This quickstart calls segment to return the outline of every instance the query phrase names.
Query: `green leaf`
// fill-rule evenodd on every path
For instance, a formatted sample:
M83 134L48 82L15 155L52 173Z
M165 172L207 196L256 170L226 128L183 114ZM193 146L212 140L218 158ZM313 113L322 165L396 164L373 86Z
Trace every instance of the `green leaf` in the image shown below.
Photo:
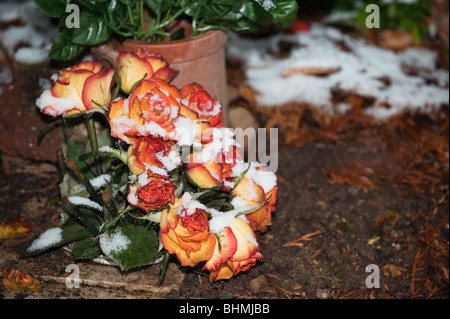
M66 12L65 13L66 7L66 0L34 0L35 4L44 12L51 17L56 18L61 18L65 16Z
M145 224L137 225L131 222L124 222L123 224L119 225L100 236L100 246L104 254L114 260L120 267L122 271L150 264L154 259L159 247L159 240L154 229Z
M157 14L161 14L165 12L170 8L171 8L173 0L145 0L145 2L150 9L155 13Z
M105 42L110 38L112 31L108 26L105 21L102 15L94 14L87 11L82 11L80 17L80 28L75 28L73 32L72 39L73 43L81 45L96 45Z
M102 251L99 245L98 240L94 240L93 238L88 238L84 239L74 243L72 250L72 252L74 259L91 259L97 257L101 255Z
M185 29L183 28L181 28L171 34L170 39L171 41L180 40L185 38Z
M72 60L76 58L84 51L85 47L84 45L77 44L72 42L72 33L74 29L62 29L59 35L55 38L52 46L49 53L49 57L52 59L62 61L67 61Z
M234 0L210 0L212 1L207 1L205 5L200 12L200 17L204 17L207 20L211 20L220 19L225 15L233 8L233 4Z
M26 258L34 256L47 250L87 238L91 237L92 233L86 228L77 220L75 218L71 218L60 227L56 227L48 229L44 232L36 239L32 243L22 256L22 258Z
M110 1L108 0L77 0L80 4L84 6L88 9L93 12L96 12L101 14L105 13L105 12L110 5L108 2ZM85 11L83 7L80 11Z
M295 21L297 17L298 7L297 1L293 0L282 0L275 2L276 7L269 9L269 13L273 16L273 22L283 27L289 27Z
M259 26L265 26L269 24L272 20L272 18L271 14L266 11L256 0L249 0L247 1L243 1L243 5L240 10L240 13L251 21L255 23Z

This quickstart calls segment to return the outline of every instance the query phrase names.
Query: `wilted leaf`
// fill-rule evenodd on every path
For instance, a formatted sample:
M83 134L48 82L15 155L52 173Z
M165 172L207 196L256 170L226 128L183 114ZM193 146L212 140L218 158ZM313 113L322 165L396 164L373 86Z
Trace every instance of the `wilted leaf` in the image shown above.
M16 217L8 221L0 221L0 242L9 238L12 238L19 234L21 234L29 232L31 228L26 220L20 217Z
M35 291L41 283L40 281L32 277L24 272L22 272L17 268L13 268L15 269L10 269L4 270L3 275L2 283L6 290L28 290Z
M394 264L386 264L386 265L382 267L383 272L387 277L391 277L393 278L401 276L403 272L404 272L408 270L404 268L402 268Z

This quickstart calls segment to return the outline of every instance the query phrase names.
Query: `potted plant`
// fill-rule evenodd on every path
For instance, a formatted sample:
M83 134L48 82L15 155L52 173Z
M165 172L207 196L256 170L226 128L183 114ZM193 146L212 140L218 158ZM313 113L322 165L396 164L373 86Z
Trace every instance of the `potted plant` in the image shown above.
M296 18L298 6L295 0L152 0L33 0L43 11L52 17L60 19L59 34L56 38L49 54L53 60L71 60L76 58L88 47L106 44L112 46L111 39L116 39L122 44L125 51L135 51L142 46L149 52L161 54L174 69L179 71L179 75L174 79L173 85L180 86L197 81L205 87L212 96L220 101L226 110L226 82L224 46L226 42L226 33L222 30L236 32L251 32L274 23L283 27L289 26ZM76 5L79 10L79 28L67 23L77 18L72 11L68 9L68 5Z

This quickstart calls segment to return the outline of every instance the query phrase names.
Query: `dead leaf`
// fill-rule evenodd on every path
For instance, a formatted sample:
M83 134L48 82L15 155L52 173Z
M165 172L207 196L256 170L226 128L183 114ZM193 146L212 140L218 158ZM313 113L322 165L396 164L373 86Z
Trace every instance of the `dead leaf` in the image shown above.
M316 236L322 233L321 231L318 231L314 232L304 235L301 237L293 241L287 243L282 246L285 247L292 247L294 246L301 247L305 245L300 241L312 241L312 237Z
M2 282L5 289L10 290L29 290L33 291L37 290L37 288L41 283L40 281L25 273L26 272L22 272L17 268L10 269L4 270Z
M319 76L324 76L329 75L333 73L335 73L341 70L341 67L291 67L293 68L288 68L283 71L282 76L284 78L286 78L296 74L310 75Z
M346 184L351 185L355 185L367 192L374 189L376 187L373 183L368 177L363 175L373 175L374 171L369 167L365 167L360 163L354 160L355 165L351 166L342 166L338 169L328 169L327 174L330 177L326 180L330 184L339 184L341 185Z
M16 217L8 221L0 221L0 242L7 239L15 237L16 235L26 233L30 231L31 229L27 221L21 217Z
M408 270L404 268L402 268L394 264L386 264L386 265L382 267L383 273L388 277L396 278L397 277L401 276L403 271L404 272Z
M250 86L245 84L241 84L239 87L239 93L242 98L246 100L252 105L257 105L257 98L258 92L255 90Z
M400 217L397 212L393 211L388 211L383 215L377 218L372 226L373 228L377 228L378 226L384 222L389 219L393 219L393 220L392 224L395 225L395 224L398 220Z

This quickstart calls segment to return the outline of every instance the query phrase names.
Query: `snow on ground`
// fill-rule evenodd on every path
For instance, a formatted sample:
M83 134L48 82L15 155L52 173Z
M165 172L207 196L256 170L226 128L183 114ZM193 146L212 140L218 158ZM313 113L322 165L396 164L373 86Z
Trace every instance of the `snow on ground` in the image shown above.
M48 60L48 54L53 40L58 33L57 26L51 23L51 19L46 14L42 12L32 0L2 0L0 3L0 42L2 46L2 50L0 50L0 61L5 60L3 49L6 50L9 56L17 62L27 64L37 64L42 63ZM12 74L10 69L5 65L0 64L0 95L2 94L3 84L9 84L12 80Z
M423 110L449 103L449 94L448 90L449 76L447 72L436 68L436 53L427 49L411 48L399 53L395 53L369 44L360 39L354 39L334 28L317 24L313 24L309 33L280 34L267 38L255 40L243 38L230 33L227 48L228 57L243 58L248 84L258 92L257 99L259 106L275 107L294 101L310 103L332 112L349 108L344 105L333 105L331 88L338 88L358 94L376 98L376 103L366 111L376 118L383 120L406 108ZM332 69L339 70L324 77L288 72L299 68ZM279 51L278 45L281 40L295 44L288 58L280 59L269 53ZM413 67L420 71L418 75L405 74L404 68ZM385 104L391 105L388 109Z
M51 23L51 19L46 14L41 11L33 1L29 0L22 1L14 0L8 0L0 2L0 23L7 27L0 30L0 41L7 50L9 55L19 62L30 64L40 63L46 61L51 46L51 42L57 34L57 27Z

